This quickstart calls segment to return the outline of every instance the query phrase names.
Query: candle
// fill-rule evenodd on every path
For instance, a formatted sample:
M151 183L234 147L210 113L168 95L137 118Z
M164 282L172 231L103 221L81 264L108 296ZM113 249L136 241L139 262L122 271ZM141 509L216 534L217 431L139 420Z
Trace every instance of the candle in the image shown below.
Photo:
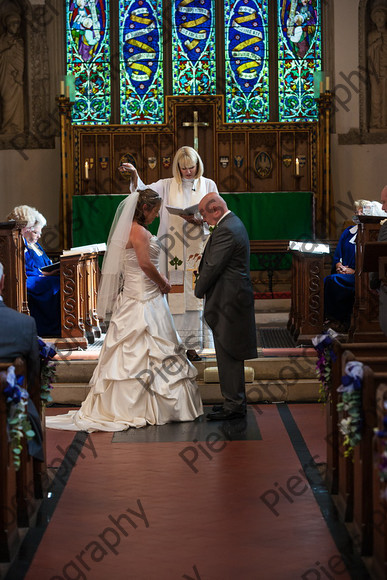
M66 97L69 98L70 96L70 89L69 85L66 85Z
M295 164L295 168L296 176L299 176L300 175L299 168L299 159L300 158L296 157Z
M330 90L330 79L328 75L325 80L325 90L328 91Z
M324 91L324 84L321 80L320 83L320 96Z
M89 165L88 161L85 161L85 179L89 179Z
M63 80L61 80L60 83L60 94L64 96L65 92L65 85Z

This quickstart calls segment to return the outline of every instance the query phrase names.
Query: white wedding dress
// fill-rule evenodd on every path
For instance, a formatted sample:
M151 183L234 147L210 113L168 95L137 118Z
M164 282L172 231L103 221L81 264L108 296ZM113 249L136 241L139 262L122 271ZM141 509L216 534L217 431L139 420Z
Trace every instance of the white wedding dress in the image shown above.
M197 371L186 357L184 347L177 333L165 298L157 285L146 276L139 266L134 249L126 249L125 254L125 274L123 291L118 296L97 365L90 382L91 390L79 410L46 418L46 426L55 429L86 431L120 431L132 427L138 428L147 425L160 425L175 421L191 421L204 413L196 379ZM150 255L152 263L158 268L160 247L156 235L150 238Z

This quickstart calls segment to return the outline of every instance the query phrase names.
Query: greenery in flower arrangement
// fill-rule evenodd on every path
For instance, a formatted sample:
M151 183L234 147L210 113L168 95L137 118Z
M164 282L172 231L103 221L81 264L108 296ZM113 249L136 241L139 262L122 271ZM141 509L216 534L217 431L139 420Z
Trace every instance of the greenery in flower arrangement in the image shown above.
M40 357L41 379L41 399L44 406L53 400L50 392L53 387L51 383L55 381L56 363L52 360L56 354L56 349L50 343L46 343L39 337L39 353Z
M24 435L27 440L31 439L36 435L32 429L31 424L27 416L26 409L29 397L28 393L22 386L24 378L22 375L16 376L14 366L10 366L7 370L6 381L7 385L4 389L4 393L6 397L8 434L12 451L14 467L16 471L20 468L20 457L22 450L22 445L21 441Z
M341 395L341 401L337 405L337 409L340 417L339 424L339 431L343 434L344 438L343 444L345 449L343 454L347 457L352 457L355 446L361 441L362 415L362 391L363 369L363 364L357 361L351 361L346 364L345 370L345 374L342 378L342 383L337 390Z
M327 332L317 336L312 339L312 342L316 351L317 351L318 357L316 364L316 373L320 383L319 392L319 402L326 403L330 400L331 394L331 378L332 364L336 359L336 355L333 347L333 343L338 333L329 328Z

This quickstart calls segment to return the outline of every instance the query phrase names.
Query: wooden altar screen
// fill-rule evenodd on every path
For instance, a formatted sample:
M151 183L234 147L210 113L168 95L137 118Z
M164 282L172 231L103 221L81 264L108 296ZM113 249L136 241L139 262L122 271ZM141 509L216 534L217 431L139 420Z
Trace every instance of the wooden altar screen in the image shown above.
M318 122L278 123L225 123L224 118L224 107L223 96L166 97L166 123L158 125L125 125L83 126L71 124L71 104L66 97L58 97L61 125L63 241L63 248L71 247L72 198L76 195L123 194L128 193L128 184L116 169L124 156L134 162L144 183L151 183L161 178L172 177L171 164L176 150L183 145L193 145L196 133L199 152L205 164L205 176L214 180L221 192L312 191L316 198L316 235L321 238L329 237L332 200L330 189L329 160L329 111L332 97L328 92L319 99L320 118ZM200 125L196 129L192 126L195 117ZM296 158L300 160L299 171L296 170Z

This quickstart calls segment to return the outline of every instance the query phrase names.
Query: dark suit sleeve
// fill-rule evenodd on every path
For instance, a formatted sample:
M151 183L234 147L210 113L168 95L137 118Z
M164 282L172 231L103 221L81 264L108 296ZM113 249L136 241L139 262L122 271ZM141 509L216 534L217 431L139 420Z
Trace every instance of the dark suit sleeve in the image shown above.
M228 264L233 254L235 243L234 237L231 231L227 228L221 227L213 235L210 247L204 252L203 261L198 279L195 286L195 297L202 298L215 283Z

